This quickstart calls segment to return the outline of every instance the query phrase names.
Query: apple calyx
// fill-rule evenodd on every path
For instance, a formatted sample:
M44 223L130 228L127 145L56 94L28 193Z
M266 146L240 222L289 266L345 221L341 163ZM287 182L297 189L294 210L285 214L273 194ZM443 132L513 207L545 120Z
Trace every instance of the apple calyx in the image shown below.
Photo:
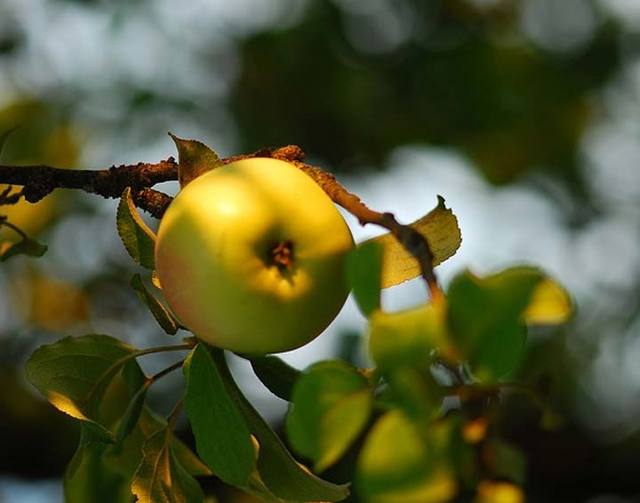
M276 243L270 247L267 263L271 265L275 265L282 273L290 271L292 269L294 261L294 254L293 243L291 240L287 240Z

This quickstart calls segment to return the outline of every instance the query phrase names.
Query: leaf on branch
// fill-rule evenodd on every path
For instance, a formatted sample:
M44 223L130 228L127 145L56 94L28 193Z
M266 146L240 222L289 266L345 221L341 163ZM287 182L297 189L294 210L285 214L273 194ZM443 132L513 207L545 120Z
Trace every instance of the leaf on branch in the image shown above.
M116 222L118 233L125 248L134 261L143 267L152 270L154 269L154 253L156 236L141 218L134 204L131 193L131 188L127 187L124 191L117 209L117 220Z
M182 189L192 180L205 173L219 167L223 164L217 153L201 142L195 140L179 138L171 133L169 134L177 146L179 157L178 175L180 186Z
M115 442L120 445L126 437L133 431L137 424L143 409L146 397L148 386L146 382L144 382L133 396L130 401L119 423L115 437Z
M347 276L357 304L361 312L367 317L380 308L381 299L380 298L383 256L385 251L383 244L375 241L367 241L349 252L347 259Z
M513 370L521 358L526 338L526 327L524 321L524 314L531 302L536 288L545 277L538 269L527 267L517 267L508 269L493 275L481 278L467 271L459 275L451 282L448 292L448 324L453 338L463 358L468 360L477 378L484 382L493 382Z
M163 419L144 406L137 423L131 432L121 443L105 444L88 430L86 423L82 423L80 444L65 473L64 483L66 503L84 503L89 501L97 503L131 503L132 499L131 487L133 476L140 466L143 458L143 447L148 439L160 431L166 431L167 422ZM172 435L170 441L170 448L179 465L185 469L191 476L211 475L211 472L184 443ZM131 397L134 389L143 381L137 378L131 385L128 396ZM132 367L137 367L137 362L131 361Z
M283 400L290 401L293 388L296 381L302 373L290 366L281 359L272 355L256 357L249 358L251 365L256 375L265 386L275 395Z
M247 400L237 386L231 375L221 350L217 350L212 354L229 394L240 409L251 432L257 440L259 445L257 464L258 478L271 495L286 501L311 501L334 502L344 500L349 494L348 485L337 485L324 480L314 475L296 461L286 448L281 440ZM255 482L256 478L255 472L250 482Z
M420 430L401 410L392 410L381 417L371 430L360 453L357 468L356 483L360 494L365 501L387 502L416 501L431 503L451 500L456 491L456 483L450 470L447 466L448 425L434 425L426 432Z
M130 283L138 295L140 299L147 307L163 330L168 334L173 335L177 333L179 326L178 322L170 311L147 289L142 280L140 274L135 274L132 278Z
M167 427L160 430L147 439L142 449L143 457L134 475L131 487L132 492L140 503L198 503L204 501L204 495L198 483L181 464L175 455L172 445L173 434Z
M26 364L26 377L55 407L73 417L89 423L106 439L111 439L112 435L100 419L99 412L100 401L111 381L135 352L134 348L112 337L92 334L79 337L67 337L49 345L42 346L33 353Z
M14 243L6 242L0 244L0 262L3 262L14 256L23 255L34 257L40 257L44 255L48 249L47 245L45 245L25 235L20 241Z
M438 206L424 216L409 225L426 238L433 256L433 267L437 266L455 254L462 241L461 234L456 217L450 208L446 208L444 198L438 196ZM371 241L382 244L384 248L382 271L382 288L388 288L419 276L421 272L420 267L415 257L406 250L390 232L381 236L367 240L363 244Z
M427 423L439 410L442 400L442 392L429 371L436 355L447 358L452 356L453 351L450 346L446 331L446 305L442 299L418 307L394 313L376 312L370 319L369 349L372 357L389 386L392 400L398 404L411 418Z
M395 312L377 312L370 318L369 331L369 349L372 357L379 369L383 372L401 367L412 367L422 369L427 369L431 363L434 350L447 355L450 351L446 331L446 305L440 301L425 304L406 310Z
M186 385L185 405L195 438L197 451L200 456L219 478L228 483L242 488L247 485L255 464L255 452L249 429L237 405L230 395L222 379L219 369L205 346L199 343L185 360L184 370Z
M316 363L298 379L294 389L292 406L287 417L287 433L293 447L302 455L314 461L314 471L322 471L332 465L341 457L366 426L371 413L373 400L372 391L366 378L355 369L344 362L336 360Z
M572 315L574 310L573 303L569 294L565 288L549 277L545 277L538 284L535 289L529 304L524 313L524 320L527 325L547 325L560 324L566 322Z

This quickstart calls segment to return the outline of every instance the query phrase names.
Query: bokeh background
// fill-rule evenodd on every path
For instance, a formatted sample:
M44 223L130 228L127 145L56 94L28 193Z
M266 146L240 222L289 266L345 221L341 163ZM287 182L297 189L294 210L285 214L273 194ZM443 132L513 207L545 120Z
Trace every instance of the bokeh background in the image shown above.
M166 131L202 140L224 156L292 143L302 146L311 162L329 169L373 208L392 211L406 223L427 213L441 193L458 217L464 240L460 252L438 270L444 284L465 267L480 273L519 263L538 264L570 288L579 310L568 327L531 333L522 378L542 385L554 412L552 427L536 405L518 396L504 401L501 429L527 455L527 501L627 502L639 499L640 417L640 12L639 0L192 0L0 0L0 133L18 125L0 158L2 164L39 163L72 168L102 168L121 163L152 162L176 153ZM144 346L168 341L127 284L134 269L115 233L115 202L61 190L39 204L0 208L2 214L49 245L49 253L40 260L19 257L0 265L0 502L61 502L61 476L75 446L77 427L38 398L23 378L22 365L34 347L66 335L101 332ZM350 301L326 334L305 348L283 356L299 369L320 358L338 356L363 364L367 360L363 340L364 321ZM261 388L244 362L234 361L235 373L258 408L277 426L286 406ZM417 304L427 298L422 283L413 281L384 293L384 306L393 309ZM157 384L150 399L161 412L169 409L182 389L180 375L173 375ZM142 361L146 369L155 372L174 360L160 357ZM358 240L381 232L349 222ZM168 183L162 189L174 194L176 187ZM4 228L0 240L14 239Z

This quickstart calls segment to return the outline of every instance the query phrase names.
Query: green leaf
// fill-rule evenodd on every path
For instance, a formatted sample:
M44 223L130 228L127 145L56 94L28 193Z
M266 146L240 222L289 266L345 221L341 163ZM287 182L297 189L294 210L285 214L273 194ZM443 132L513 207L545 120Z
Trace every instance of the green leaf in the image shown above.
M80 444L65 473L64 482L64 502L69 503L83 503L87 501L98 503L130 503L131 497L128 478L110 464L106 462L108 453L110 449L109 445L98 441L92 438L85 425L83 423Z
M223 164L218 155L206 145L196 140L181 139L170 133L169 134L177 146L179 157L179 166L178 171L180 187L183 188L191 181L199 176L220 166Z
M156 236L141 218L134 204L131 194L131 188L127 186L122 195L117 210L117 221L116 219L117 230L123 244L128 253L134 261L143 267L152 270L154 269L154 253Z
M461 243L462 239L457 220L451 209L446 208L444 199L438 195L438 205L430 212L409 225L416 230L426 238L433 256L433 266L437 266L455 254ZM417 261L398 241L390 232L369 240L363 243L375 242L381 244L384 248L382 267L382 288L387 288L419 276L421 271Z
M272 355L267 356L251 357L250 362L255 373L262 383L275 395L283 400L290 401L294 384L302 372L290 366L281 359Z
M177 333L179 326L178 322L169 310L147 289L142 280L140 274L135 274L132 278L130 283L131 285L137 293L140 299L148 308L158 323L167 334L174 335Z
M376 312L370 319L370 353L390 388L390 393L384 399L391 399L413 419L427 423L438 412L443 398L442 393L430 372L430 368L436 355L446 356L451 352L446 334L445 315L446 306L442 299L411 309L394 313Z
M435 423L427 429L417 427L401 410L392 410L381 417L371 430L360 453L356 470L356 483L360 497L365 501L373 503L415 502L426 503L438 503L451 500L457 491L455 477L450 466L449 446L451 434L449 422Z
M147 381L145 382L132 397L123 415L117 430L115 439L116 443L121 443L131 432L135 427L142 412L148 387Z
M145 439L166 424L151 413L147 408L143 408L138 421L130 434L120 443L107 445L102 437L96 435L90 424L85 422L81 422L81 436L78 448L66 470L64 479L65 503L83 503L89 501L100 503L123 502L130 502L132 497L130 491L131 478L141 458L141 450ZM103 418L111 417L111 422L117 422L122 415L124 407L144 381L145 377L135 360L131 360L124 366L123 371L115 377L102 399Z
M347 274L349 283L353 291L354 297L361 312L368 317L375 311L380 309L381 276L382 272L382 263L384 248L381 243L373 241L369 241L358 246L349 253L347 257Z
M142 449L143 455L141 462L134 475L131 487L132 492L138 499L139 503L195 503L204 501L204 495L196 480L181 466L172 449L172 432L166 428L159 431L147 439Z
M188 473L194 476L210 476L214 474L209 467L183 442L179 438L173 437L173 443L172 447L175 455L182 466L186 469Z
M545 277L536 286L529 304L524 313L524 320L527 325L540 325L559 324L567 321L574 312L573 303L569 294L561 285L549 277Z
M463 358L468 360L476 377L483 382L493 382L513 370L521 358L526 338L526 330L523 319L524 312L530 304L535 289L544 276L538 269L523 267L509 269L482 279L467 271L459 275L451 282L448 292L449 313L448 322L452 336Z
M370 319L369 330L369 347L371 356L377 365L383 372L397 368L410 366L421 369L427 369L432 362L434 351L439 351L446 354L450 350L446 335L445 316L445 306L443 302L437 301L402 311L390 313L380 311L373 314Z
M98 423L100 399L112 379L135 353L135 349L121 341L105 335L87 335L80 337L68 337L49 345L42 346L33 353L26 364L26 377L55 407L75 418L91 423L109 439L110 433Z
M251 431L259 443L259 448L257 464L259 478L271 494L278 498L288 501L302 502L307 501L326 501L330 502L341 501L349 495L348 485L338 485L325 481L309 472L293 458L280 439L246 399L235 383L226 363L222 351L214 351L213 357L230 395L241 411Z
M250 432L241 413L229 394L221 378L219 370L206 347L199 343L185 360L184 370L186 381L185 405L195 438L197 451L203 460L219 478L228 483L240 487L245 487L254 468L255 454Z
M428 448L419 431L403 412L399 410L394 410L387 413L378 420L371 430L361 451L358 462L356 483L359 490L359 494L371 496L388 490L410 485L432 469Z
M35 257L42 257L48 248L46 245L40 243L34 239L24 235L21 240L15 243L5 242L0 245L0 262L4 262L10 258L19 255L25 255Z
M299 378L294 389L292 406L287 417L287 429L288 437L294 449L304 456L314 461L315 471L323 471L338 460L362 431L366 425L371 413L373 398L367 379L354 368L343 362L337 360L318 363L314 365Z

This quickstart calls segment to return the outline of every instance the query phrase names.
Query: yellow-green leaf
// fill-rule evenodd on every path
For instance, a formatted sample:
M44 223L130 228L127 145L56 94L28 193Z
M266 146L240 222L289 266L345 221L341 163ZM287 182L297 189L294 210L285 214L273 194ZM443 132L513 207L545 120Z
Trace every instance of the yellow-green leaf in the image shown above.
M456 492L456 484L448 464L450 431L448 423L432 424L427 431L418 427L401 410L392 410L383 415L372 428L360 453L357 465L356 482L359 496L367 503L385 503L410 502L431 503L449 501Z
M145 286L140 275L136 273L132 278L130 283L138 295L140 299L149 309L151 313L159 324L167 334L175 335L180 325L168 308L163 305Z
M89 423L96 428L108 439L110 434L102 423L98 411L103 393L110 382L135 353L135 348L109 336L92 334L79 337L68 337L54 343L40 347L31 356L26 364L26 375L28 380L58 409L75 418Z
M445 200L438 195L438 205L433 210L410 225L427 239L431 251L433 255L433 266L437 266L455 254L461 243L461 234L456 217L451 210L445 206ZM365 242L373 241L382 244L384 248L382 271L382 288L387 288L414 278L420 275L420 268L417 261L397 240L392 234L388 233Z
M179 162L178 175L180 186L182 189L192 180L205 173L222 165L222 161L216 153L206 145L196 140L186 139L182 139L170 133L169 134L177 146L179 157Z
M118 233L129 255L140 265L148 269L154 270L154 253L156 236L142 219L137 211L132 198L130 186L123 191L117 211L117 218L116 222Z
M570 296L566 290L559 284L550 278L546 277L536 286L529 304L524 313L524 321L529 325L536 325L559 324L568 320L571 316L573 312L573 304Z
M292 406L287 417L287 431L291 444L298 452L314 461L315 471L322 471L332 465L340 458L365 427L371 412L373 398L367 379L347 363L337 360L316 363L297 380L293 393Z

